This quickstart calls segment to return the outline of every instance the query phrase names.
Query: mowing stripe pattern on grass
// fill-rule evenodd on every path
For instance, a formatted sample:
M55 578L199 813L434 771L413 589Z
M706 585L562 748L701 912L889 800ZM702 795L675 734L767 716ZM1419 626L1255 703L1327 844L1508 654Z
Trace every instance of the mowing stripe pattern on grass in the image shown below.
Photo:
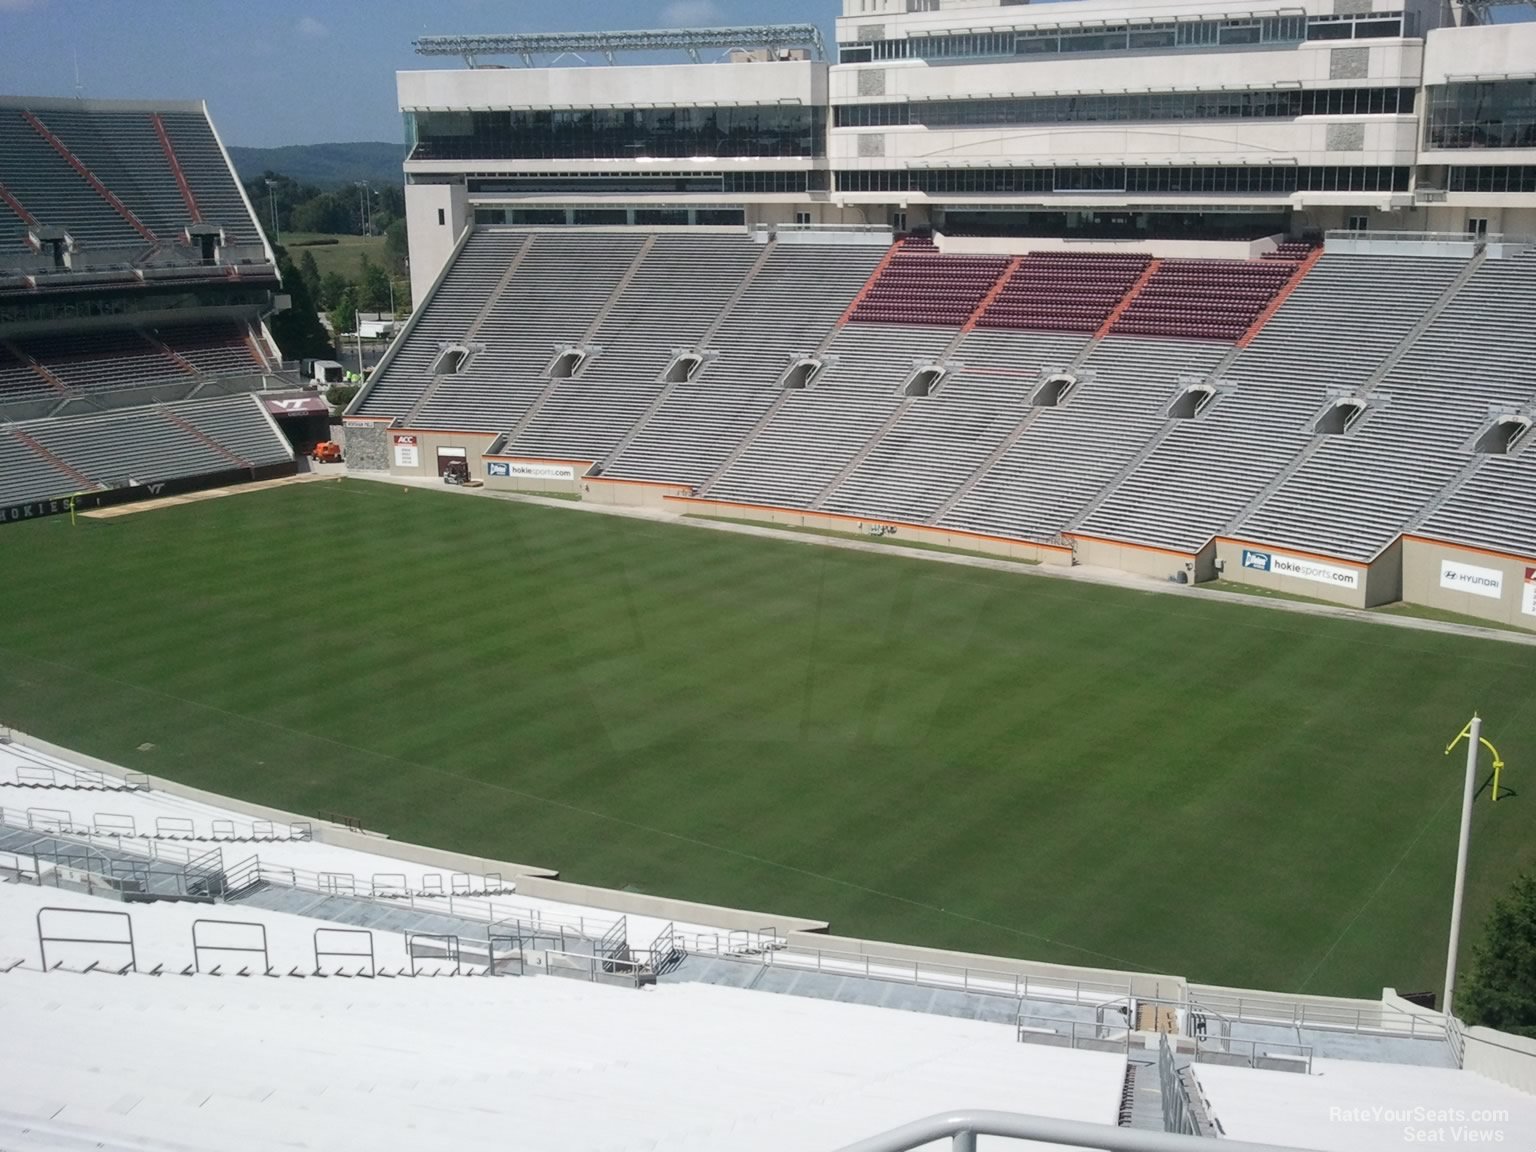
M1468 935L1506 882L1532 859L1517 766L1531 761L1535 651L1491 642L849 551L345 480L304 485L112 521L15 525L0 544L0 578L11 589L0 638L0 721L131 767L295 812L343 811L402 839L558 868L570 880L828 920L839 933L1071 963L1175 972L1205 982L1346 995L1435 987L1440 977L1461 770L1441 750L1475 708L1489 718L1518 795L1477 811Z

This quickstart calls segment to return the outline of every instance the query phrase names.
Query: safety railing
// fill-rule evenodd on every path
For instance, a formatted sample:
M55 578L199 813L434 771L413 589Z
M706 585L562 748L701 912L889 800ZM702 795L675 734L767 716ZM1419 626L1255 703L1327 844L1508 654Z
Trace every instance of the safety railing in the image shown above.
M69 769L33 763L18 763L13 766L10 780L0 776L0 782L26 788L89 791L133 792L149 790L149 776L143 773L127 773L121 778L90 769Z
M35 854L0 850L0 881L8 878L13 882L43 885L43 866Z
M1288 997L1277 995L1245 995L1199 985L1188 990L1192 1010L1216 1014L1229 1020L1260 1024L1278 1024L1289 1028L1398 1036L1413 1039L1448 1040L1445 1016L1435 1012L1414 1013L1383 1002L1370 1001L1357 1003Z
M1016 1022L1017 1039L1022 1043L1089 1050L1130 1053L1131 1031L1122 1020L1117 1027L1094 1021L1069 1020L1038 1015L1021 1015Z
M228 892L234 897L260 884L365 900L384 905L472 920L516 930L507 934L561 935L590 942L600 939L619 922L608 918L564 914L503 901L490 894L471 894L453 890L458 876L450 874L446 888L443 875L424 875L421 888L404 885L403 874L380 874L365 880L348 873L317 872L264 862L257 855L231 865L225 874Z
M587 953L574 953L542 950L542 967L547 974L587 980L591 982L617 984L637 987L651 977L645 963L639 960L608 957Z
M1194 1136L1166 1132L1162 1133L1077 1121L984 1110L964 1110L930 1116L844 1147L837 1152L908 1152L947 1139L953 1152L976 1152L979 1136L996 1137L1076 1148L1096 1149L1102 1152L1209 1152L1209 1142ZM1223 1141L1223 1152L1301 1152L1296 1148L1237 1141Z
M674 923L668 923L654 939L647 951L647 963L652 973L661 974L671 969L684 957L685 951L679 940Z
M1179 1076L1172 1046L1165 1032L1159 1035L1158 1075L1164 1126L1165 1132L1199 1136L1198 1126L1190 1113L1189 1101Z
M124 841L155 840L227 842L270 842L309 841L313 839L312 825L304 821L281 824L270 821L238 821L216 818L203 827L187 817L156 816L153 825L141 827L135 817L126 813L94 811L89 814L89 822L69 809L36 805L24 808L0 807L0 825L32 831L51 832L88 840ZM103 789L99 791L122 792L128 789Z
M121 958L121 949L126 949L127 965L107 969L120 973L138 970L138 959L131 918L127 913L114 910L87 909L47 906L38 909L35 919L41 966L46 973L63 962L49 963L48 944L118 949L117 958ZM71 929L62 925L52 928L61 918L67 923L101 924L104 932L110 924L120 927L123 934L110 936L96 935L83 936L72 933L90 930L85 928ZM95 971L102 962L99 957L90 961L82 971Z
M203 971L203 957L205 953L233 953L237 955L259 955L261 959L261 974L271 973L270 955L265 925L259 922L201 918L192 923L193 970L200 975ZM211 975L220 975L221 966L216 964L208 970ZM243 965L237 974L248 975L248 967ZM208 940L210 931L215 936ZM222 935L223 942L217 938Z
M755 960L767 966L793 968L915 985L1010 997L1019 1000L1037 999L1092 1005L1130 996L1129 985L1087 980L1058 979L1020 973L831 950L773 947L751 957L738 953L721 953L734 959Z

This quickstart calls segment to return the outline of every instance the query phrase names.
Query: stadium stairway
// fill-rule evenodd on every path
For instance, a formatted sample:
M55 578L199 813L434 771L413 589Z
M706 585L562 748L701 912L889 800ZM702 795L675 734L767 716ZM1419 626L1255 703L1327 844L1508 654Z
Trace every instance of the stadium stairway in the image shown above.
M577 344L584 346L591 345L595 336L643 267L647 257L656 244L656 236L652 234L646 237L623 274L615 284L605 301L593 317ZM507 433L505 443L511 452L511 446L535 421L544 407L559 390L564 382L560 377L552 376L531 403L514 426Z
M720 308L714 320L694 344L699 352L710 351L722 328L730 319L743 298L752 287L778 248L778 240L771 239L743 277L731 295ZM594 470L594 475L601 475L609 464L619 459L624 452L645 430L657 413L663 410L685 380L675 380L668 383L636 419Z
M487 295L483 305L471 322L464 335L464 343L475 342L488 319L501 299L533 244L532 237L525 239L515 252L494 287ZM453 379L451 375L440 373L432 378L426 389L403 419L403 427L414 427L417 419L428 406L445 380Z

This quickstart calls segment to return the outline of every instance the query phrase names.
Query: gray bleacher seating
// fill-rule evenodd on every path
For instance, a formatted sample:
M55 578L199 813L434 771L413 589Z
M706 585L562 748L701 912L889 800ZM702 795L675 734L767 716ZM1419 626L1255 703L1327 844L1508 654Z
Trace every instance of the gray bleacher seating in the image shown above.
M25 431L54 455L100 486L112 487L163 480L176 477L224 471L234 466L229 459L172 421L156 408L140 408L67 419L41 421L25 425Z
M66 228L83 246L141 244L144 238L37 132L16 108L0 108L0 156L5 156L3 179L8 190L41 224Z
M292 459L292 453L253 395L127 409L64 419L44 419L12 425L10 436L0 429L0 506L45 497L62 497L89 487L48 460L50 456L98 487L118 487L229 471L238 467L279 464ZM42 454L28 444L23 436L41 446Z
M1437 257L1325 255L1255 338L1221 375L1235 390L1213 402L1200 418L1173 422L1162 440L1075 527L1087 534L1182 550L1196 550L1220 532L1294 460L1310 439L1311 419L1319 413L1331 388L1359 388L1455 278L1465 261Z
M870 276L883 254L880 248L779 244L708 343L718 356L704 367L697 378L673 389L630 443L605 467L605 475L630 479L698 485L712 474L779 396L778 384L792 357L811 353L832 333L835 324Z
M44 455L6 429L0 427L0 508L30 501L68 495L82 487L79 481L57 467Z
M959 366L933 395L910 406L896 425L823 505L828 510L919 524L931 518L1017 426L1029 410L1025 405L1043 367L1067 365L1087 342L1087 335L976 329L968 334L952 358Z
M1385 366L1467 268L1464 257L1326 254L1247 347L1168 337L1045 330L1041 316L1025 327L837 323L882 258L878 249L776 243L749 284L741 281L762 250L737 237L658 235L623 294L613 294L647 234L491 231L475 233L364 402L363 415L406 415L421 427L513 433L509 453L595 461L604 477L694 486L708 497L1036 540L1068 532L1189 551L1225 532L1362 559L1419 521L1479 539L1520 539L1527 513L1505 514L1502 527L1481 535L1467 523L1505 475L1517 486L1526 473L1520 459L1479 462L1467 445L1494 409L1532 410L1536 386L1524 381L1533 330L1536 254L1488 261L1391 371ZM1350 434L1325 440L1312 427L1331 398L1363 391L1381 402ZM1074 363L1080 382L1060 406L1030 406L1043 370ZM548 380L554 346L588 339L602 350L572 379ZM482 349L460 375L428 376L443 341L471 336ZM901 395L915 363L945 355L949 372L930 396ZM786 367L820 348L828 364L809 388L783 388ZM1212 383L1217 396L1190 419L1169 411L1184 384ZM666 383L657 376L682 348L709 354L693 380ZM740 292L705 341L724 303Z
M164 326L149 334L135 328L27 337L14 340L16 349L37 361L69 392L90 395L171 384L188 385L203 375L251 375L262 368L247 339L246 329L231 320L190 325ZM41 395L58 394L34 370L0 353L0 403ZM27 376L37 383L29 385Z
M40 101L30 114L162 244L179 244L183 228L194 220L156 128L152 112L83 104L57 108L56 102ZM41 224L66 228L84 249L143 249L148 239L28 121L27 110L12 103L0 109L0 153L5 159L0 177L10 194ZM259 242L260 232L206 114L188 111L166 111L158 114L203 223L222 227L231 245ZM0 206L0 234L24 235L25 223L9 205Z
M1433 499L1475 458L1471 444L1493 410L1509 412L1526 408L1536 396L1532 367L1536 360L1536 254L1484 263L1373 391L1382 404L1367 410L1352 434L1323 438L1309 459L1234 530L1240 536L1361 560L1371 559L1423 514Z
M1083 378L1061 406L1040 408L1023 434L941 521L948 526L989 534L1040 539L1058 535L1161 425L1181 376L1202 375L1225 354L1226 348L1203 342L1112 336L1097 345L1078 370Z
M601 460L666 388L660 377L672 362L674 349L692 349L717 318L763 250L743 235L658 235L637 272L597 330L592 342L603 351L575 377L558 383L528 425L508 447L509 452L533 451L566 459Z
M248 330L235 322L217 322L197 325L181 325L153 330L151 334L179 357L191 364L201 373L212 375L247 375L261 371L264 366Z
M399 341L375 373L360 410L363 416L402 417L418 404L431 385L433 368L440 356L442 343L467 340L473 322L524 240L506 233L476 231L470 237L431 296L421 304ZM457 427L477 427L472 424Z
M62 394L31 366L12 352L4 342L0 342L0 404L51 398L62 398Z
M559 345L580 343L639 253L645 238L631 234L586 232L565 234L490 233L491 241L510 254L529 245L511 281L493 302L475 338L484 348L461 375L442 378L413 423L425 427L445 427L502 432L513 429L550 383L546 374ZM478 285L465 283L462 290L475 292L473 316L488 299L504 272L511 255L485 270Z
M174 241L182 228L192 221L148 113L70 111L49 109L37 115L83 164L131 209L136 217L163 241Z
M725 500L807 508L846 465L850 464L867 441L904 403L899 391L914 371L914 361L939 357L955 338L959 329L935 326L916 328L891 324L849 325L841 329L830 345L827 355L838 359L821 373L812 388L787 392L782 407L725 472L703 494Z
M1489 457L1416 527L1416 531L1430 537L1526 557L1536 557L1536 453L1528 448L1518 455Z
M278 464L293 457L283 437L275 435L270 421L260 407L260 399L250 394L209 400L184 401L166 406L180 418L252 467L261 467Z
M171 140L184 175L193 192L205 221L223 227L230 243L256 243L260 238L260 233L233 172L220 147L211 122L206 115L184 112L167 112L162 114L162 121Z

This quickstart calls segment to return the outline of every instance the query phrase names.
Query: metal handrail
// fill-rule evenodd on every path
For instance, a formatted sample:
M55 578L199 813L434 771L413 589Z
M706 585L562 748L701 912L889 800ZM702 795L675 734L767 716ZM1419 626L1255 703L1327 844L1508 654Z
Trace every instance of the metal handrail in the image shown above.
M1016 1020L1016 1036L1021 1043L1053 1043L1061 1047L1060 1040L1066 1040L1066 1046L1073 1049L1088 1048L1103 1050L1110 1046L1129 1054L1132 1029L1122 1021L1118 1028L1099 1021L1092 1022L1034 1015L1022 1015Z
M499 924L525 926L536 931L561 930L584 939L599 939L619 921L581 916L567 916L521 905L504 903L485 895L469 895L452 891L434 892L410 891L397 895L372 890L372 883L363 883L350 873L319 873L287 866L263 863L257 854L227 868L226 878L230 891L237 892L258 882L328 895L339 895L392 907L406 906L413 909Z
M872 979L1028 999L1034 994L1052 1000L1094 1004L1130 996L1130 986L1096 981L1076 981L930 962L904 960L861 953L789 947L764 952L758 958L765 966L812 967L816 970L862 975L865 979Z
M837 1152L907 1152L941 1140L950 1139L953 1152L976 1152L978 1136L991 1136L1112 1152L1209 1152L1209 1141L1198 1137L1164 1132L1155 1132L1031 1115L984 1110L967 1110L932 1115L844 1147ZM1223 1140L1223 1152L1303 1152L1292 1147Z
M1210 1015L1247 1023L1276 1024L1294 1028L1406 1036L1410 1038L1445 1039L1447 1028L1443 1015L1434 1012L1412 1013L1383 1002L1369 1002L1359 1005L1337 1004L1273 995L1231 995L1204 988L1189 991L1189 1006Z

